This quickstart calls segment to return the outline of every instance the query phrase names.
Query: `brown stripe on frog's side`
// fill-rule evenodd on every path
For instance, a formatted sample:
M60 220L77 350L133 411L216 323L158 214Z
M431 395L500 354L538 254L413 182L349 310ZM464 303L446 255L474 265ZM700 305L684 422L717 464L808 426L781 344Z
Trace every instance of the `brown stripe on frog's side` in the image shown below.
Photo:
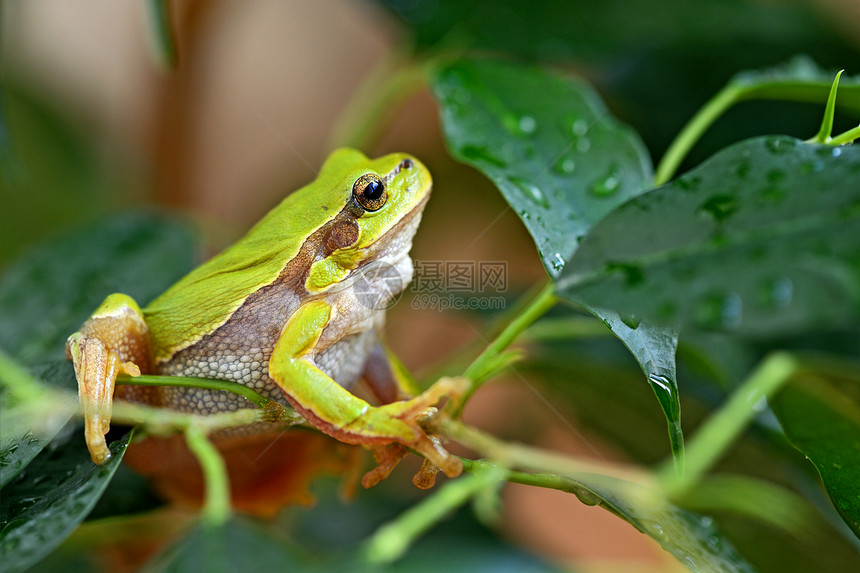
M350 238L349 222L351 218L345 208L329 222L305 240L298 254L287 264L274 282L251 294L225 323L190 346L179 351L158 365L159 373L166 375L200 377L230 380L253 388L266 397L286 404L283 394L270 380L268 374L268 362L272 351L289 316L304 302L312 298L305 288L305 280L313 262L327 256L333 247ZM231 411L248 406L247 401L230 393L222 394L206 390L185 388L163 388L165 406L182 411L198 413L212 413L220 411Z
M336 250L348 247L359 239L359 228L354 219L364 213L350 198L340 212L306 239L297 254L283 269L276 280L251 294L224 324L191 345L175 353L168 359L160 362L157 367L161 374L168 375L213 378L234 381L254 389L265 397L287 404L284 394L269 378L268 363L284 324L299 305L327 294L310 295L305 286L307 277L314 262L328 257ZM198 389L165 387L161 389L164 406L177 410L202 414L234 410L249 406L246 400L231 393L221 393ZM380 238L366 248L371 252L387 244L386 238L398 234L406 225L417 224L415 217L420 216L429 194ZM403 162L382 179L389 181L403 168L412 167ZM358 264L356 270L373 261L379 253L374 253Z

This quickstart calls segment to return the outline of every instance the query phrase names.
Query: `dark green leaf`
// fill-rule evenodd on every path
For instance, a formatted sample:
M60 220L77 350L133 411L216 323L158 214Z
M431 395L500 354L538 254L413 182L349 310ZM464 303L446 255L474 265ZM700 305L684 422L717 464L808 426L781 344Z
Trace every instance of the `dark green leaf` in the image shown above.
M822 27L815 25L807 8L793 4L776 6L733 0L702 0L692 3L681 0L613 0L598 3L587 0L547 1L537 3L524 0L459 2L455 0L380 0L415 32L415 41L420 47L462 39L469 47L519 54L527 57L554 60L601 56L630 56L669 45L756 40L790 46L808 43Z
M71 417L75 410L75 406L46 391L37 379L32 376L22 366L0 351L0 430L0 488L6 485L23 470L56 435Z
M143 304L156 296L190 269L193 261L192 238L186 227L170 221L148 216L133 215L114 218L79 230L29 253L8 268L0 281L0 346L25 363L65 359L64 346L66 337L76 330L105 297L113 292L125 292Z
M111 444L112 458L103 466L94 465L79 433L74 432L45 449L15 480L3 488L0 503L0 551L3 555L4 570L11 572L25 570L54 549L71 533L93 508L112 477L122 458L131 437L131 433Z
M598 224L586 237L559 283L561 294L663 322L760 334L781 334L787 331L845 323L860 315L860 148L819 146L784 137L763 137L736 144L676 181L631 200Z
M0 243L0 266L5 265L27 245L44 239L58 229L90 220L104 213L108 201L122 200L125 188L103 170L92 141L62 114L62 110L44 101L37 94L20 88L11 77L4 76L0 91L0 115L3 123L0 127L0 201L3 205L0 216L3 239ZM42 98L47 90L40 90Z
M200 572L213 573L231 573L236 571L307 570L308 558L303 558L296 549L286 545L285 540L277 538L270 531L249 520L237 518L220 527L200 525L191 531L187 536L154 560L143 570L163 572L184 573Z
M440 104L447 143L456 157L477 168L492 179L533 236L543 263L551 277L558 277L581 239L593 225L619 204L643 191L651 181L651 162L637 135L611 118L597 95L583 82L553 75L535 68L491 61L463 61L443 70L436 79L435 91ZM678 334L672 329L619 316L613 309L578 299L623 341L639 361L667 416L673 453L680 457L683 447L674 357Z
M579 299L590 311L603 320L607 327L621 340L634 356L644 373L659 403L667 422L671 450L676 464L683 464L683 456L684 444L680 418L681 414L676 369L675 355L678 342L678 331L674 328L640 320L634 316L623 317L609 308L594 307Z
M630 523L640 531L655 540L667 551L692 571L705 572L751 572L756 570L740 556L728 540L719 533L710 517L702 516L675 506L660 498L660 494L638 484L596 474L577 474L561 477L559 486L574 493L585 504L598 505Z
M441 107L441 115L447 143L454 157L479 169L495 183L535 240L543 263L550 276L557 277L576 248L578 241L592 225L625 200L640 193L651 181L651 164L647 152L636 134L610 116L601 100L588 85L579 80L551 74L537 68L487 60L463 60L442 70L435 79L434 90Z
M839 384L817 376L809 376L795 379L772 400L772 407L788 438L816 467L835 508L855 534L860 538L860 442L860 386L856 381Z

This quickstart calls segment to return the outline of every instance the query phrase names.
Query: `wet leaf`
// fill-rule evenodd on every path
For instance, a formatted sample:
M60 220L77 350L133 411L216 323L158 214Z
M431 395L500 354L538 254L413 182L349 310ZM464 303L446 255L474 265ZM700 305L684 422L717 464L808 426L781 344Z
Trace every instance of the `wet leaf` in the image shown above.
M676 464L682 465L684 445L680 417L681 415L675 356L678 343L678 333L676 329L646 321L642 322L634 316L623 317L611 309L591 306L581 299L576 299L590 311L603 320L606 325L625 345L637 361L645 375L650 386L656 397L667 422L670 446Z
M63 400L45 391L38 382L20 365L0 351L0 440L0 489L14 478L50 443L71 417L77 407L71 400Z
M212 573L240 571L291 570L307 570L308 558L260 525L248 519L235 518L222 526L208 526L201 524L196 527L184 538L148 564L143 570L152 571L182 573L203 571Z
M64 341L108 295L114 292L125 292L144 304L159 294L192 267L194 249L191 236L186 227L162 218L137 215L117 217L77 230L28 253L8 267L0 280L0 346L25 364L65 359Z
M131 437L131 433L111 444L112 458L103 466L96 466L90 459L89 454L79 433L74 433L53 443L39 454L16 479L3 488L0 503L0 551L3 555L4 571L24 571L59 545L92 510L119 465Z
M583 242L559 283L559 291L568 298L578 298L666 324L689 324L700 328L768 335L848 323L860 315L860 148L811 145L789 137L764 137L745 141L725 150L677 180L631 200L595 226Z
M661 498L657 492L639 484L596 474L576 474L560 478L566 489L572 492L585 504L598 505L623 519L656 541L679 561L691 570L699 572L751 572L755 570L734 548L715 526L712 519L678 507Z
M615 121L590 87L579 80L550 74L537 68L483 60L462 61L440 72L434 88L442 109L442 118L447 144L457 158L479 169L494 182L510 205L515 210L534 239L543 264L551 277L558 278L582 237L599 220L624 201L642 192L651 182L651 166L648 154L635 132ZM581 297L576 300L597 316L625 343L640 364L666 415L673 454L680 456L683 448L674 358L678 334L672 329L620 315L612 309Z
M593 224L627 199L640 193L651 181L651 164L646 150L636 134L610 116L596 93L581 80L548 73L538 68L487 60L462 60L442 70L435 79L434 91L439 102L446 141L455 158L477 168L494 182L535 240L542 261L550 276L558 277L583 236Z
M816 467L835 508L855 534L860 538L860 431L860 385L856 380L839 382L816 376L798 376L771 401L772 408L791 443L805 455Z

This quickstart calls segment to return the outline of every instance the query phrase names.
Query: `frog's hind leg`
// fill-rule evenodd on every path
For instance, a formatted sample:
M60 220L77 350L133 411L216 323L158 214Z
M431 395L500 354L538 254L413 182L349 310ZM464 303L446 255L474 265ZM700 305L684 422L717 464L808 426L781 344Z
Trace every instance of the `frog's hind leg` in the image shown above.
M408 372L393 353L381 343L378 343L370 353L365 364L361 379L374 396L383 404L409 399L420 392L417 385Z
M109 431L116 376L120 374L136 376L151 371L151 348L148 329L140 309L133 299L123 294L113 294L108 297L79 330L70 336L66 344L67 357L73 361L85 426L85 438L92 460L98 464L103 464L110 456L104 435Z

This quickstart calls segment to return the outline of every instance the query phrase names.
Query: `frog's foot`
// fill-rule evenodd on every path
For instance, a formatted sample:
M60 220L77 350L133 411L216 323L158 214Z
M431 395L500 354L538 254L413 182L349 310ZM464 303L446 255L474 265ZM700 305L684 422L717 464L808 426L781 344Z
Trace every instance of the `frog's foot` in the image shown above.
M67 346L68 352L73 362L78 384L78 391L85 424L85 439L93 462L100 465L109 459L110 453L104 436L109 432L116 376L120 374L139 376L141 371L133 362L122 362L117 353L108 349L104 342L100 339L77 332L68 339Z
M457 399L467 389L467 380L454 378L442 378L423 393L407 401L395 402L371 409L356 421L363 429L364 435L370 435L375 427L398 428L391 436L391 441L404 447L412 449L424 457L428 462L416 476L414 482L419 487L432 487L436 472L441 471L449 477L457 477L462 471L462 463L457 457L452 455L443 447L439 438L428 434L420 424L437 413L434 407L441 399ZM374 484L387 476L403 456L398 449L381 451L386 452L384 456L376 451L375 455L380 466L364 477L363 484L369 483Z
M367 489L371 488L387 478L405 456L409 453L407 448L399 444L373 445L372 450L374 459L377 463L377 467L366 473L362 478L361 482L363 487Z
M66 344L67 357L73 362L78 385L80 403L85 423L85 438L92 460L97 464L103 464L110 456L104 435L109 431L116 376L120 374L139 376L142 368L148 372L151 352L148 329L139 306L130 297L120 294L114 294L107 297L103 303L81 327L79 331L70 336Z

